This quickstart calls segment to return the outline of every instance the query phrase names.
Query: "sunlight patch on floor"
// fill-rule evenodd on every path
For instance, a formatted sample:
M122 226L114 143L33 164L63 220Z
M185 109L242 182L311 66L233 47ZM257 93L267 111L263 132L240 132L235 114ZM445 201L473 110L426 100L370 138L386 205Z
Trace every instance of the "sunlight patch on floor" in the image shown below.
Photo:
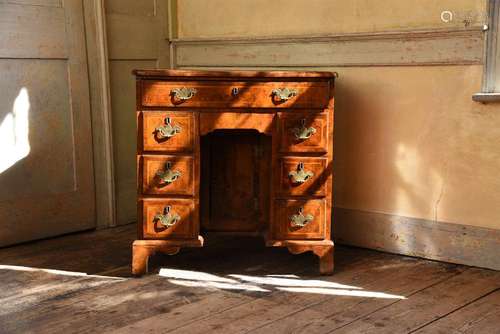
M256 284L263 285L281 286L292 287L296 286L299 287L310 287L327 288L350 289L360 289L359 287L351 286L328 281L300 279L299 277L289 278L283 278L268 276L256 276L238 275L234 274L228 276L236 278L242 281L249 282Z
M195 281L207 281L229 283L238 283L236 280L222 277L208 273L202 272L184 270L161 268L159 275L165 277L176 279L190 280Z
M82 272L78 272L68 271L53 269L39 268L23 266L9 265L0 265L0 270L22 271L27 272L43 272L56 275L69 276L82 276L89 277L102 278L118 280L126 280L127 278L109 276L95 275L90 275L86 273Z
M199 281L181 280L177 280L173 279L168 282L178 285L188 287L197 287L210 289L233 290L240 290L256 292L269 292L271 291L260 287L256 285L245 284L239 283L225 283L209 281Z
M395 299L407 299L403 296L389 294L381 292L366 291L360 290L331 289L321 288L308 288L286 287L278 287L277 290L289 292L304 293L320 294L327 295L350 296L357 297L374 298ZM356 289L361 289L360 287Z
M257 292L264 292L269 293L273 291L282 291L296 293L303 293L357 297L372 298L397 299L407 299L403 296L395 295L382 292L370 291L366 291L361 287L342 284L327 280L309 279L303 279L296 275L274 275L252 276L236 274L231 274L225 277L203 272L163 268L159 271L159 276L167 278L170 283L181 286L197 288L246 291Z

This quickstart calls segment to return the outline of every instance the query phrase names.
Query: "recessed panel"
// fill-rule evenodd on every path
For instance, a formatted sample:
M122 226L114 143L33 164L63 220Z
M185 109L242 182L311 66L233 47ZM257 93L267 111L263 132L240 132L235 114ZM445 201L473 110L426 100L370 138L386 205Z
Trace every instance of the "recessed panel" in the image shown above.
M13 4L24 5L33 6L52 7L62 7L62 0L0 0L0 4Z
M40 6L31 6L12 4L3 4L0 0L0 58L42 58L63 59L68 58L68 51L66 41L65 12L64 8L59 8Z
M67 62L63 60L42 60L0 59L0 72L2 76L0 83L0 201L35 194L54 194L75 191L75 172L72 112L70 103Z
M141 1L133 0L105 0L105 6L106 14L121 14L137 16L155 16L155 0L139 0Z

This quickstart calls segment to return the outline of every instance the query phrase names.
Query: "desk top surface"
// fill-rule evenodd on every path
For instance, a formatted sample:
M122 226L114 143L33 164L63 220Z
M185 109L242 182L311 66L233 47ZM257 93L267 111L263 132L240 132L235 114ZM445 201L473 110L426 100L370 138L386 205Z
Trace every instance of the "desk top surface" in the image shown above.
M214 71L192 70L181 70L159 69L136 69L131 72L138 77L171 78L187 77L190 78L202 78L204 79L215 78L219 79L224 78L232 79L239 78L252 78L254 79L263 78L310 79L324 79L331 80L337 78L338 74L335 72L301 71Z

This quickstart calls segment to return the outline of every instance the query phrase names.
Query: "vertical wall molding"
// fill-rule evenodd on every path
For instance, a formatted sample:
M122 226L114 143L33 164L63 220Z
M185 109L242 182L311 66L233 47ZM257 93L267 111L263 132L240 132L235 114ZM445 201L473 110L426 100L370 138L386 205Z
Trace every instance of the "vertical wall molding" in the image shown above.
M169 66L171 69L175 68L175 47L173 42L177 37L177 0L168 0L168 15L167 13L168 21L168 31L167 33L169 45Z
M500 56L500 23L497 21L500 20L500 0L489 0L488 5L488 30L486 36L485 59L485 63L482 92L485 93L489 93L500 92L499 82L500 84L500 59L497 58Z
M98 228L116 226L115 193L114 176L112 131L111 108L106 29L105 12L103 0L83 1L84 7L86 38L90 93L91 97L91 108L95 187L96 211L96 222Z
M488 0L488 24L485 39L483 76L481 92L473 95L472 98L475 101L484 103L500 101L500 21L500 0Z

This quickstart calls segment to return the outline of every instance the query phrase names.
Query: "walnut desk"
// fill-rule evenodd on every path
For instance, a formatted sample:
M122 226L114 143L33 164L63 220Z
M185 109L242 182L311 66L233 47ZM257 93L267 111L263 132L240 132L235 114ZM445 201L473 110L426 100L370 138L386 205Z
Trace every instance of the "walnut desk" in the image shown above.
M183 247L203 247L202 231L230 233L235 235L258 234L265 238L267 246L286 247L294 254L311 251L319 257L321 274L332 274L334 244L331 239L334 102L333 93L335 73L323 72L231 71L135 70L137 93L137 115L138 239L133 244L132 272L137 276L146 272L148 257L158 251L173 255Z

